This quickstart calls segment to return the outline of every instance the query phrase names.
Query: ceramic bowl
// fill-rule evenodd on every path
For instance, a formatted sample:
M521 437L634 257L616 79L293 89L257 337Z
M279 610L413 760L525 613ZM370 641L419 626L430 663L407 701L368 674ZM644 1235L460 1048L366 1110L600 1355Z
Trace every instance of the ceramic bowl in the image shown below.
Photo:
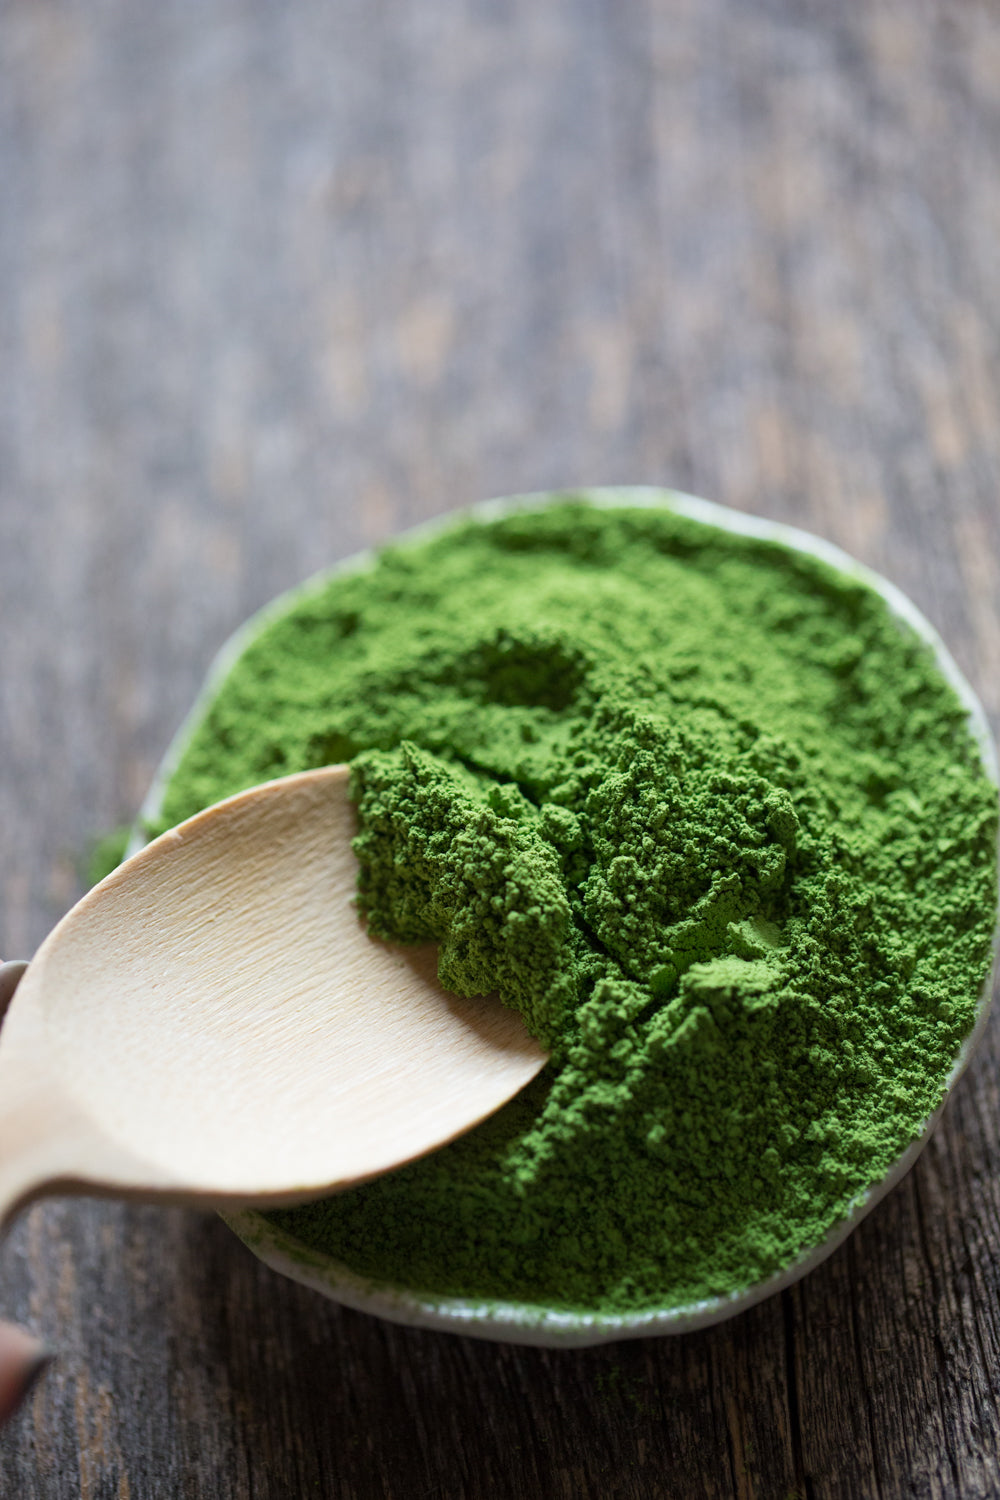
M625 1315L589 1314L516 1301L508 1302L426 1294L361 1277L345 1265L302 1244L256 1211L227 1212L223 1219L255 1255L277 1271L345 1305L401 1323L497 1341L553 1347L583 1346L631 1338L686 1332L728 1319L792 1284L826 1259L913 1165L937 1123L944 1102L882 1180L857 1197L849 1214L820 1243L784 1270L737 1293L679 1306L665 1306ZM572 492L598 506L668 507L687 517L733 532L772 541L818 558L881 594L900 625L930 644L940 670L962 701L988 777L997 784L997 756L984 711L932 625L896 587L828 542L797 529L673 491L632 487ZM374 554L366 551L284 594L251 618L222 648L190 713L167 752L140 815L153 820L159 813L164 788L187 742L235 661L259 631L338 575L369 567ZM945 1099L965 1069L986 1025L992 993L992 975L983 986L973 1028L962 1044L948 1080ZM553 496L538 493L482 503L467 512L482 519L548 503ZM451 515L408 532L398 540L419 540L453 524L459 517Z

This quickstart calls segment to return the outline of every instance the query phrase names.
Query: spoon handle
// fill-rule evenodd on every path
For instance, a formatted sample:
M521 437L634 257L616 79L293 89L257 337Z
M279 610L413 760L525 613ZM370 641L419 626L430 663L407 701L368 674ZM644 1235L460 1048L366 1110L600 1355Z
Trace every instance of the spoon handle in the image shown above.
M37 1014L12 1011L10 1002L22 975L10 972L17 966L5 963L0 971L0 1007L6 1010L0 1052L0 1229L6 1228L15 1214L45 1183L63 1174L63 1156L73 1157L72 1142L80 1139L80 1121L66 1100L60 1100L44 1070L44 1038Z
M10 1322L0 1321L0 1424L5 1423L19 1407L42 1372L52 1359L52 1351L26 1330ZM27 965L24 961L0 961L0 1023L4 1017Z
M48 1046L44 1019L30 992L33 986L20 984L28 965L11 963L0 965L0 1016L4 1016L0 1040L0 1232L6 1229L17 1212L34 1198L51 1191L76 1192L127 1191L130 1185L145 1175L131 1156L106 1138L94 1121L77 1105L48 1062Z
M18 1171L19 1143L24 1122L22 1115L26 1098L21 1086L26 1081L22 1075L10 1095L5 1094L0 1101L0 1198L0 1228L5 1228L20 1202L19 1185L23 1185L23 1174ZM6 1015L20 981L28 966L24 961L8 961L0 963L0 1023Z

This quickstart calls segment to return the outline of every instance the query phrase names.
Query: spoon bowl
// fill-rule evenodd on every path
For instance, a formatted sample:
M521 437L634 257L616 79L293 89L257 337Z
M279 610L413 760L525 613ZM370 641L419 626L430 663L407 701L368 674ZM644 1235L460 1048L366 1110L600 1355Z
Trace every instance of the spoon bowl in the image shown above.
M82 899L45 941L15 991L0 1039L0 1219L43 1191L70 1189L224 1205L289 1203L364 1181L450 1141L500 1107L538 1072L547 1059L516 1013L492 1000L456 998L437 983L435 945L403 949L371 939L352 904L358 867L351 849L354 815L343 766L306 772L251 789L216 805L153 841Z

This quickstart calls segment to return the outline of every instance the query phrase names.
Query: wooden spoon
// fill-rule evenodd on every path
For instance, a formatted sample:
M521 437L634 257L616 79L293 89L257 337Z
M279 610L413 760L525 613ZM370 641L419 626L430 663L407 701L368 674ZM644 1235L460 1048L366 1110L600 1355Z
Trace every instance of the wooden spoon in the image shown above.
M44 942L18 985L0 1034L0 1222L42 1192L78 1191L228 1206L288 1203L359 1183L441 1146L499 1108L539 1071L547 1057L515 1013L493 999L457 999L436 982L436 947L403 948L370 939L352 904L358 868L350 846L355 820L344 767L332 767L274 781L225 800L155 840L85 896Z

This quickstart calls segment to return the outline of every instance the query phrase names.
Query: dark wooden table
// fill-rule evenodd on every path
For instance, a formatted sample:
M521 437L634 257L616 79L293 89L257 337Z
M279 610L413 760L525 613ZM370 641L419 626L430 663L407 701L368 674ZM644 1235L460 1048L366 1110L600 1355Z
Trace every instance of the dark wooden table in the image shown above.
M664 482L806 526L840 543L899 583L940 627L994 717L1000 709L1000 14L971 0L445 0L0 0L0 953L26 957L81 890L80 858L91 837L132 813L215 648L252 608L308 573L408 524L481 496L576 483ZM277 1497L742 1497L764 1500L1000 1495L1000 1023L994 1025L920 1164L831 1260L794 1289L713 1332L577 1352L521 1350L397 1328L332 1305L266 1271L209 1215L73 1200L40 1205L25 1214L0 1253L0 1309L49 1337L60 1358L0 1444L3 1500Z

